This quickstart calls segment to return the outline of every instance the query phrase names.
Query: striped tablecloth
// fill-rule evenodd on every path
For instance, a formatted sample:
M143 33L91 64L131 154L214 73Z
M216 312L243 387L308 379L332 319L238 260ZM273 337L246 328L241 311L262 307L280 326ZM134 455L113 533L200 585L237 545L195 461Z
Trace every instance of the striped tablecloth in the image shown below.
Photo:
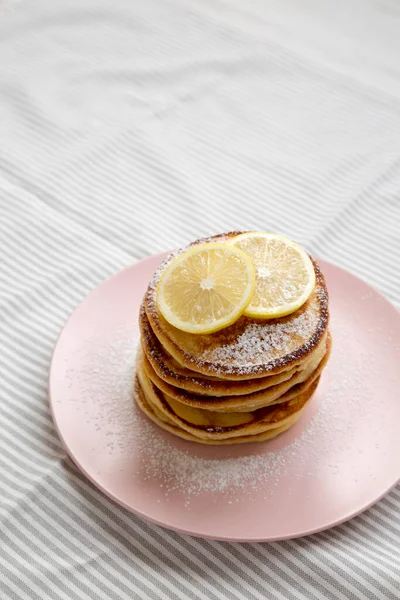
M303 243L312 253L338 262L377 287L395 304L400 302L400 4L395 0L202 0L0 0L0 600L157 599L392 599L400 599L400 489L395 490L372 509L331 531L285 543L239 544L204 541L177 534L143 522L105 497L80 474L62 449L51 420L46 391L49 361L55 340L67 316L92 288L111 274L141 258L215 232L239 228L279 230Z

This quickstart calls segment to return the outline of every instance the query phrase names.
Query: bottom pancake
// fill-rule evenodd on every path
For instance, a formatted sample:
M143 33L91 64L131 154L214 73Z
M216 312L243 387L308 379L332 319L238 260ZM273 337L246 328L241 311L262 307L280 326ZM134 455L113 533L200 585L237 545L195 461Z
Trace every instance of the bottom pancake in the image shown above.
M137 384L134 390L141 390L144 399L139 405L143 408L143 404L145 400L149 409L156 415L158 419L195 437L197 441L207 440L216 443L229 440L233 443L239 438L250 438L245 441L251 441L255 436L264 435L292 425L299 417L318 385L319 377L311 382L309 386L287 402L246 413L219 414L211 411L190 408L177 402L165 395L153 384L144 371L139 371L137 377ZM139 391L134 395L138 400Z
M146 416L161 428L172 434L185 440L208 445L224 445L255 442L261 442L269 440L277 436L285 431L295 424L301 415L302 410L298 415L296 414L292 421L281 427L276 428L257 435L243 435L245 436L221 440L209 439L201 439L178 427L155 407L149 404L140 385L136 378L134 389L134 397L138 406Z

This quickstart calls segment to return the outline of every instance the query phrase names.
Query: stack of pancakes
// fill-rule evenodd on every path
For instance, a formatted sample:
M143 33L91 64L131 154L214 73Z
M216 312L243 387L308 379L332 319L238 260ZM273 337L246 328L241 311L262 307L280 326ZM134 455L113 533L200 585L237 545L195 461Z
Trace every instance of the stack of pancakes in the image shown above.
M268 440L285 431L297 421L318 385L321 373L329 358L331 342L328 326L328 295L324 278L316 262L313 260L316 278L315 287L306 303L297 311L285 317L268 320L257 320L243 316L232 325L214 333L202 335L187 333L172 326L163 317L157 307L156 288L162 274L175 255L171 255L164 262L154 276L145 295L140 313L141 346L138 354L134 398L146 415L164 429L182 438L207 444L228 444ZM223 241L237 232L194 242L199 243Z

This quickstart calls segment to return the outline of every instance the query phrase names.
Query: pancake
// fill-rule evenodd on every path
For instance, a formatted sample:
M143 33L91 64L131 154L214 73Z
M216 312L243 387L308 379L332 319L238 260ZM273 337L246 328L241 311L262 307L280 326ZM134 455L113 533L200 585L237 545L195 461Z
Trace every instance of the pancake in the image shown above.
M281 427L276 428L257 435L241 436L225 440L201 439L178 427L169 419L164 416L157 408L150 405L147 401L138 381L135 381L134 396L137 404L144 414L151 420L161 428L170 433L185 440L208 445L227 445L243 443L262 442L272 439L287 430L298 421L301 415L301 412L294 416L292 421Z
M227 444L263 441L273 438L289 428L300 418L301 414L312 396L318 384L318 378L307 389L292 400L276 407L265 408L257 412L252 421L247 423L228 427L196 426L179 417L172 409L167 400L151 383L149 379L137 377L135 382L134 393L137 404L147 416L163 428L172 433L188 440L209 444ZM141 386L143 381L145 387Z
M141 307L139 319L142 346L148 361L156 375L166 383L195 394L216 396L237 395L247 394L268 388L288 380L299 371L304 369L314 358L313 354L326 344L327 330L319 343L302 362L276 375L269 375L252 379L236 380L220 379L214 376L201 374L182 366L171 356L165 350L152 330L143 306Z
M315 271L316 283L314 289L306 303L297 311L285 317L263 321L242 316L232 325L222 330L206 335L190 334L175 328L166 321L158 310L156 299L156 288L162 274L174 257L188 249L184 248L166 259L156 272L145 295L143 305L151 329L164 349L180 366L200 374L235 381L263 378L267 376L279 374L292 369L306 360L319 344L326 333L329 319L328 304L328 293L323 275L316 262L312 259ZM238 234L234 232L203 240L199 240L194 244L217 241L224 241ZM145 332L141 321L141 332Z
M143 370L156 387L166 395L190 407L210 410L218 412L246 412L288 400L293 396L292 389L297 389L299 384L310 383L320 375L328 360L331 349L331 339L328 333L327 342L318 346L318 351L313 354L313 360L308 361L304 369L300 370L288 380L266 389L248 394L231 396L214 396L196 395L174 386L170 385L157 376L157 375L141 349L138 354L137 363L138 372Z

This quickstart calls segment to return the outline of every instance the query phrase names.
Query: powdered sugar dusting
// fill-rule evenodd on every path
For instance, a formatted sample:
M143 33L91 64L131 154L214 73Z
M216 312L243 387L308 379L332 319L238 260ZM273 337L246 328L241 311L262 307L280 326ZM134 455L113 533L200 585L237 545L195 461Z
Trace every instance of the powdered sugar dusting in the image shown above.
M320 437L335 438L335 445L348 435L347 429L355 425L344 420L340 398L345 392L347 398L350 390L361 416L365 403L358 393L360 379L353 377L331 382L317 413L307 423L296 439L272 451L270 442L241 447L240 453L227 447L208 448L206 452L192 443L175 440L144 417L132 399L136 351L138 338L120 330L113 340L102 347L97 340L88 340L82 348L79 372L69 370L68 378L72 393L78 376L80 383L80 395L79 402L83 415L96 431L100 429L105 433L106 445L95 450L100 453L117 454L127 457L134 457L137 470L135 476L141 484L146 486L148 480L159 485L160 493L167 498L173 493L181 495L188 509L192 498L207 493L215 495L221 494L231 502L239 499L250 499L261 490L268 495L274 495L281 481L289 471L297 473L296 477L317 476L318 465L322 464L335 470L339 467L330 463L331 443L320 444ZM311 463L315 471L306 471Z
M318 314L305 311L298 316L287 321L275 322L271 324L265 323L249 322L242 333L233 340L232 344L227 344L207 350L203 354L202 359L211 362L228 362L227 373L231 369L240 373L255 365L260 356L286 354L299 347L310 343L310 334L315 331L318 321Z
M110 454L117 450L121 451L129 450L134 442L137 418L132 408L133 384L135 373L135 358L139 340L139 334L136 330L129 333L123 326L115 331L115 338L105 344L101 338L94 336L87 338L75 357L75 363L79 364L79 368L69 368L66 373L71 402L76 403L76 410L80 411L83 419L97 431L104 431L107 438L106 451Z
M326 437L333 434L336 438L346 434L346 427L342 427L340 416L337 408L338 398L346 389L343 383L333 382L325 396L324 401L316 415L308 422L306 427L295 440L274 451L269 450L270 443L266 442L255 446L257 453L250 452L241 456L221 458L206 458L197 456L192 449L185 451L178 448L155 429L151 432L147 431L146 435L150 434L149 443L146 443L147 452L145 468L146 478L161 480L165 494L177 491L188 498L209 492L213 494L225 494L236 497L240 491L240 497L251 498L253 493L264 490L270 495L274 495L281 480L289 471L293 473L293 464L296 465L295 478L316 476L316 472L305 472L305 466L311 463L315 466L322 463L324 467L331 467L338 473L338 466L325 461L331 452L329 444L322 445L316 441L321 435Z

